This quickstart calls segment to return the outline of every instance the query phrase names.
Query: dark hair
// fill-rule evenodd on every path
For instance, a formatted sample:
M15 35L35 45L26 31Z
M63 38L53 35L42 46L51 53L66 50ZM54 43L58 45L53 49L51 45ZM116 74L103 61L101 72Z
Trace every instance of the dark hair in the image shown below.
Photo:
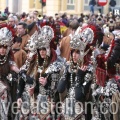
M26 13L23 12L21 16L23 18L27 17L26 16Z
M45 50L45 48L42 48L37 50L38 56L38 63L41 67L44 61L43 57L42 59L39 53L40 50ZM48 59L47 63L45 67L46 67L50 64L51 58L52 57L48 57Z
M69 25L71 29L72 28L74 30L76 30L79 26L79 22L76 20L72 20L74 21L71 21Z
M39 17L41 17L40 13L38 16Z
M72 49L71 52L71 57L73 53L75 52L79 54L80 54L80 51L77 49Z
M57 14L59 13L55 13L55 16L59 15Z
M25 22L21 22L19 23L18 24L18 25L22 25L25 30L26 28L27 30L28 26Z
M22 38L17 36L13 38L15 39L13 40L14 42L15 44L15 42L22 43Z
M52 57L52 56L48 57L47 58L46 63L43 70L41 74L41 76L44 76L46 68L47 68L51 61ZM42 59L41 57L39 53L39 50L43 50L41 49L37 49L38 59L38 66L42 66L44 61L43 57ZM39 74L38 73L35 75L37 79L38 77L39 79Z

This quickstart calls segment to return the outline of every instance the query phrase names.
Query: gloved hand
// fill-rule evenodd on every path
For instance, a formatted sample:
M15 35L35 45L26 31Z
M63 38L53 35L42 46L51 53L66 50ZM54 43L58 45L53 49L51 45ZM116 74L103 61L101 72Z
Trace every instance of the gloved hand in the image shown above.
M26 74L26 71L25 70L21 70L19 73L19 76L23 76L21 75Z
M19 76L24 80L24 82L29 84L33 84L34 80L34 79L27 75L26 72L27 71L22 70L19 72Z

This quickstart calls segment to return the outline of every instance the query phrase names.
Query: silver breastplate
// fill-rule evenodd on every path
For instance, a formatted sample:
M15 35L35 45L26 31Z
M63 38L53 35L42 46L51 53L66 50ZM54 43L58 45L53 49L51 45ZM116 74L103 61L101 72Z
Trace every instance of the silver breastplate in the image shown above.
M39 93L43 95L46 95L47 93L46 89L41 85L39 87Z

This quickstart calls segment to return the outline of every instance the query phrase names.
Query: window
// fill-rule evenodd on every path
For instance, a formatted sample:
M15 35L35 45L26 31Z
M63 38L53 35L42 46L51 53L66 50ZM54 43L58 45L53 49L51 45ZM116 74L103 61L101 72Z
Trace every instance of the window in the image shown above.
M67 0L67 10L74 10L75 8L75 0Z
M85 0L84 3L86 5L88 5L90 0Z

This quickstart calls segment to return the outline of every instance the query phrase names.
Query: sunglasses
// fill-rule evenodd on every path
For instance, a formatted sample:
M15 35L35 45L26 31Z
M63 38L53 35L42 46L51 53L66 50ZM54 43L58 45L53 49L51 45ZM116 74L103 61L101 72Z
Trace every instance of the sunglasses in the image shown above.
M7 49L8 46L4 45L0 45L0 49L1 48Z

